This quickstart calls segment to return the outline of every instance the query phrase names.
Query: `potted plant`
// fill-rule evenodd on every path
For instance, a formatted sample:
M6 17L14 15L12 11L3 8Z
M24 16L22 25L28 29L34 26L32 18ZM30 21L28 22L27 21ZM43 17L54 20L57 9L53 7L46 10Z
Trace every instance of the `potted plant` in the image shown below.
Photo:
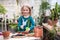
M17 23L10 23L9 26L10 27L12 32L17 32L18 30Z
M52 21L54 25L56 24L59 17L58 14L59 13L58 10L58 3L56 1L55 8L54 7L51 11L51 15Z
M51 23L52 25L50 26L53 26L53 30L49 30L48 37L50 40L54 40L54 39L56 35L56 26L57 28L56 24L58 20L58 16L59 18L58 13L58 3L56 1L55 8L54 7L51 11L51 20L52 18ZM49 20L49 22L50 22L50 21Z
M46 13L45 12L46 9L50 9L50 5L49 7L50 4L47 2L42 1L41 5L40 6L40 11L42 11L42 13Z
M48 2L42 1L41 5L40 5L40 9L39 9L39 17L40 19L39 19L40 20L40 24L42 24L42 22L45 16L45 13L47 9L50 9L50 4ZM41 14L42 13L42 14ZM41 15L41 16L40 16Z
M11 32L7 31L6 24L6 19L5 20L5 30L3 30L3 25L2 28L2 33L4 38L8 38L10 33ZM2 18L6 18L6 17L5 14L7 11L4 6L0 4L0 14L3 14L4 17Z

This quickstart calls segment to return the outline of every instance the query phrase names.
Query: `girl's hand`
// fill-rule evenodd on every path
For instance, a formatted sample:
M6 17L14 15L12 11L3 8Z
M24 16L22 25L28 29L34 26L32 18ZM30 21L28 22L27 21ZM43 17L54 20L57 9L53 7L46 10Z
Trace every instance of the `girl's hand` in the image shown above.
M30 30L26 30L28 31L24 31L27 33L29 33Z
M26 31L24 32L29 32L30 30L30 28L26 28Z

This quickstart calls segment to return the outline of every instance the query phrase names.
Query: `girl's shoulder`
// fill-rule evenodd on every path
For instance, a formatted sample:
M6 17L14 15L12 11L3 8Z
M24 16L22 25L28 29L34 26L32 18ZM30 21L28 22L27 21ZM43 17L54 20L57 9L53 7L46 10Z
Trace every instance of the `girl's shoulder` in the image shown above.
M21 16L17 19L20 20L22 19L22 16Z
M33 20L33 17L31 16L28 18L31 20Z
M23 18L23 16L20 16L19 19Z
M29 18L25 18L28 19L33 19L32 16L27 17ZM22 16L20 16L19 19L23 19L21 18L26 19Z
M28 17L31 19L33 19L33 17L31 16Z

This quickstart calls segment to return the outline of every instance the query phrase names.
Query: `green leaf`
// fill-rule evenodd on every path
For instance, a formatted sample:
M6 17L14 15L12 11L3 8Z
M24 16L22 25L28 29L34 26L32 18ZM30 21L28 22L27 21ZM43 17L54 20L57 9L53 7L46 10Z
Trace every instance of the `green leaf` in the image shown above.
M18 24L11 23L9 26L13 29L15 29L17 25Z
M45 10L51 7L47 6L50 4L47 2L42 2L41 7L41 9Z
M7 11L4 6L0 4L0 12L1 14L5 14Z
M31 28L28 27L26 27L26 31L27 31Z

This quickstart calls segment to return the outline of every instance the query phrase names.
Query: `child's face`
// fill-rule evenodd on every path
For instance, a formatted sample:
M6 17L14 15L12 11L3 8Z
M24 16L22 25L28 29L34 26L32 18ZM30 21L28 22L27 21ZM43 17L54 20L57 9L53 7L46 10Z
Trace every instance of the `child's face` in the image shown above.
M24 6L21 11L23 13L21 14L25 16L29 15L29 8L25 6Z

